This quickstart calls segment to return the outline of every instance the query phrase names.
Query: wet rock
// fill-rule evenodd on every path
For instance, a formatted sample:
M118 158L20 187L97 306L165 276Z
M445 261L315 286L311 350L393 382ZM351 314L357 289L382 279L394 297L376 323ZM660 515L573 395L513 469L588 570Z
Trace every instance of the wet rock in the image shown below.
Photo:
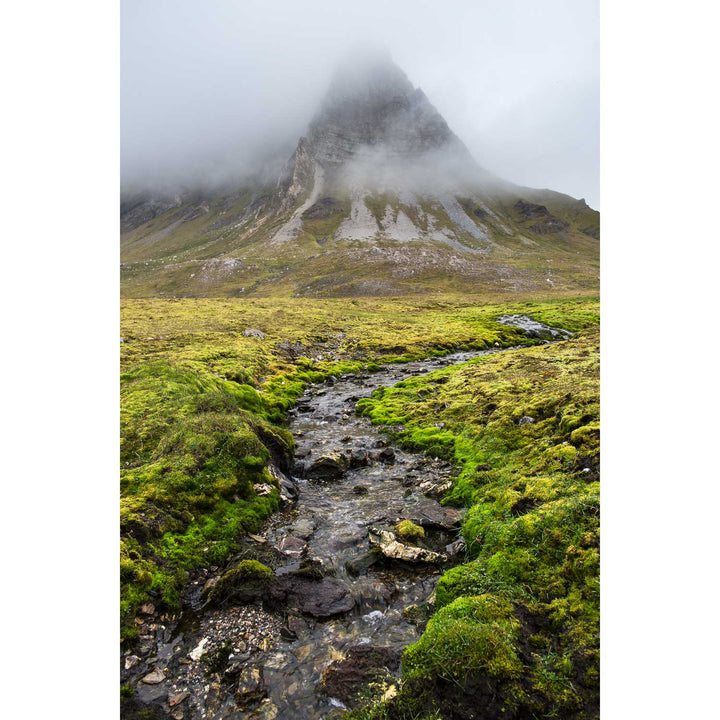
M362 485L357 485L353 487L353 492L358 495L365 495L368 493L368 489L366 486Z
M298 490L296 484L289 478L274 464L270 463L268 467L269 472L277 481L280 488L280 499L283 504L291 504L297 501L298 497Z
M315 529L315 524L313 520L302 518L297 520L292 527L293 534L299 538L306 540L312 535Z
M535 420L533 417L529 416L522 416L518 422L518 425L523 426L523 425L534 424Z
M189 695L188 691L183 691L176 694L170 696L168 700L168 705L171 707L178 705L184 701Z
M250 717L250 720L277 720L279 713L277 706L268 697L261 702L258 708L254 711Z
M278 550L285 555L291 557L299 558L307 551L307 542L299 538L292 535L288 535L281 540L277 547Z
M307 477L313 477L327 479L342 476L347 469L349 465L347 457L340 452L335 451L321 456L314 461L306 471Z
M124 666L125 670L129 670L142 660L136 655L130 655L125 658Z
M151 672L146 675L142 678L142 682L146 684L157 684L162 682L166 678L162 670L156 668Z
M286 641L291 642L298 639L298 636L296 632L288 627L283 626L280 630L280 634L282 639Z
M350 458L350 467L355 468L367 466L368 462L368 454L366 450L361 448L356 448L351 451Z
M265 692L261 668L256 665L248 665L243 670L240 675L238 682L238 687L235 696L235 700L238 706L243 708L253 702L262 698Z
M374 549L361 554L347 562L345 566L348 572L354 575L357 575L364 570L369 568L374 564L382 557L382 553L376 549Z
M164 702L168 696L168 689L164 684L146 685L140 682L136 688L135 695L138 700L144 704L156 704Z
M269 591L269 598L280 606L295 608L304 614L320 618L328 617L348 612L354 607L355 602L346 585L336 578L326 577L318 580L296 575L281 575L276 577Z
M399 668L400 660L400 652L389 648L366 645L357 645L349 648L345 658L333 662L324 671L319 684L319 689L328 696L339 700L348 707L352 707L356 702L360 693L371 683L377 686L384 692L393 680L391 673Z
M391 447L383 447L377 455L379 460L384 463L389 464L394 464L396 457L394 449Z
M266 334L258 329L252 328L248 328L243 331L243 337L254 337L260 339L266 339Z
M447 556L422 548L408 545L397 541L395 533L378 528L372 527L369 530L369 540L371 544L379 548L383 555L388 558L410 562L441 563L447 560Z

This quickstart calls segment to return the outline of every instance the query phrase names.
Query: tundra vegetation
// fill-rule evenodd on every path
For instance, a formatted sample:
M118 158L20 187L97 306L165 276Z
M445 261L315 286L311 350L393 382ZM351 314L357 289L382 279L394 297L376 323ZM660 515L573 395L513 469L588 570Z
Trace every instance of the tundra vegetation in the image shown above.
M528 345L508 353L491 354L405 381L360 400L356 409L387 430L401 446L452 461L458 472L443 502L467 508L462 530L467 547L465 561L446 572L437 584L435 610L418 642L405 649L402 661L403 677L396 696L349 714L348 718L450 718L457 707L482 702L489 717L596 717L598 704L599 630L599 355L598 301L594 296L495 300L481 296L429 296L311 300L299 298L200 299L123 299L121 319L121 635L126 645L134 642L138 609L149 601L168 612L179 609L183 590L195 570L223 563L237 549L244 534L256 532L279 504L279 488L267 464L290 469L294 441L285 427L287 412L308 384L335 375L458 350ZM217 602L246 595L270 581L272 570L246 559L212 594ZM500 315L520 314L575 333L569 339L549 344L496 321ZM402 538L418 539L423 529L411 524L396 529Z

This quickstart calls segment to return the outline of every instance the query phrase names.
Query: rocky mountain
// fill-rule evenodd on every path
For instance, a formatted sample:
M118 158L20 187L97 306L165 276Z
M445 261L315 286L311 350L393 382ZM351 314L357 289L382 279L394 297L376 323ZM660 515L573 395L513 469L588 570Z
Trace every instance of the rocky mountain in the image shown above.
M430 290L506 290L510 292L597 289L599 258L599 214L582 201L556 192L519 187L496 177L479 166L430 101L385 54L353 57L338 67L322 105L275 182L251 178L239 187L217 190L194 189L171 195L145 193L121 198L121 276L124 295L208 296L282 293L307 296L393 295Z

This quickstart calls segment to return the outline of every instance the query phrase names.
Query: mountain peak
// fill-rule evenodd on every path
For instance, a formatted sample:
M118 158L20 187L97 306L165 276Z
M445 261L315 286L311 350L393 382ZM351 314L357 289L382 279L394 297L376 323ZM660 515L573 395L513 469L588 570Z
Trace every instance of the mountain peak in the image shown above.
M308 133L308 146L315 159L322 164L337 165L352 159L381 151L390 157L416 158L427 152L461 144L442 117L420 89L416 89L404 73L393 61L387 50L375 48L354 49L337 67L320 110L310 125Z

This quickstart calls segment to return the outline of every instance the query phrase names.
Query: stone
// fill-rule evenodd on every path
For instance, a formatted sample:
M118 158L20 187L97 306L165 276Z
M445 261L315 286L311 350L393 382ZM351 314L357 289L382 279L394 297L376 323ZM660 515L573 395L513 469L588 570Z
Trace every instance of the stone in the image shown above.
M265 483L253 484L253 489L258 496L268 496L273 493L275 489L272 485Z
M194 661L198 661L206 651L205 646L208 642L210 638L208 637L204 637L193 650L189 653L189 657Z
M267 698L261 702L258 708L254 711L250 717L250 720L277 720L279 712L277 706L268 698Z
M347 586L337 578L325 577L319 580L310 577L294 574L277 575L269 589L269 599L284 607L296 608L304 614L319 618L330 617L348 612L354 607L355 602Z
M125 658L125 662L124 665L126 671L130 669L140 662L140 658L136 655L130 655Z
M364 495L368 494L368 489L366 486L362 485L357 485L353 487L353 492L358 495Z
M162 670L156 668L151 672L146 675L142 678L142 682L148 684L158 684L164 680L165 676Z
M456 557L457 555L465 550L465 541L463 538L459 538L459 539L450 544L446 545L445 549L446 555L450 558Z
M261 668L256 665L248 665L241 672L238 682L238 687L235 695L235 699L238 706L242 708L253 702L262 698L265 692Z
M391 447L384 447L379 451L378 455L378 459L382 462L388 464L393 464L396 458L394 449Z
M140 611L142 614L149 615L154 615L155 611L155 607L152 603L148 603L141 606Z
M252 337L260 339L265 339L267 334L257 329L249 328L243 331L243 336L248 337Z
M136 687L135 696L142 704L155 704L164 702L168 696L168 691L167 686L158 684L148 685L141 683Z
M351 451L350 458L350 466L353 468L367 466L368 462L368 454L366 450L361 448L356 448Z
M327 479L341 476L348 468L349 463L347 457L340 452L337 451L319 456L309 467L306 472L307 476Z
M188 691L182 691L178 693L170 696L168 700L169 707L173 707L183 702L189 695Z
M372 527L369 530L369 540L371 544L379 548L382 553L388 558L410 562L441 563L447 561L447 556L422 548L407 545L398 541L394 533L390 531Z
M361 554L354 558L346 562L345 566L348 572L354 575L357 575L364 570L369 568L379 560L382 554L376 549L374 549Z
M535 420L533 417L529 416L522 416L518 422L518 425L523 426L523 425L534 424Z
M261 536L252 533L248 533L248 537L254 541L260 544L265 544L268 542L267 539Z
M289 534L281 540L277 547L277 549L285 555L290 557L299 558L307 551L307 543L302 539Z

